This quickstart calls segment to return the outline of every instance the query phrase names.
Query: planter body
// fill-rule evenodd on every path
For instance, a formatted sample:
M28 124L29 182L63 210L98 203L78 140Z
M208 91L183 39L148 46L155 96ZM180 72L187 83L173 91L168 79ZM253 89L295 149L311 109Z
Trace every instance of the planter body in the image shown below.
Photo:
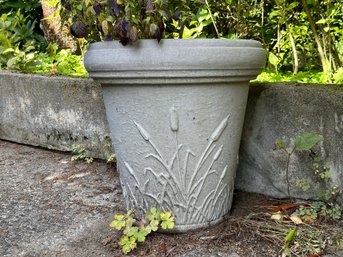
M245 40L197 40L164 40L159 44L154 40L141 40L138 45L125 47L116 42L105 42L92 44L85 55L85 65L91 77L102 84L105 106L113 143L117 158L117 163L127 209L133 208L142 214L153 207L171 211L176 218L175 232L183 232L208 226L219 222L231 207L238 152L249 86L248 82L260 72L265 60L265 54L258 42Z

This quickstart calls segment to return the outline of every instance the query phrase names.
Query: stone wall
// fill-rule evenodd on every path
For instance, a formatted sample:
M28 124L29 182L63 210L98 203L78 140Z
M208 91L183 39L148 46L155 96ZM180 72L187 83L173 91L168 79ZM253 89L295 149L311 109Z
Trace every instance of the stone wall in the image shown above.
M291 197L315 198L318 191L322 191L333 186L338 185L338 190L342 190L343 178L343 87L340 88L334 85L306 85L291 83L272 83L251 85L240 151L240 161L236 181L236 188L245 191L267 194L276 197L287 197L286 169L287 161L285 153L275 149L275 140L282 139L288 143L288 151L292 151L294 139L303 132L314 132L323 136L323 141L316 146L311 156L315 155L323 159L323 164L329 165L331 176L331 182L324 184L313 175L311 158L309 152L295 153L291 157L289 165L289 180ZM308 181L311 187L306 193L296 185L297 180ZM343 197L341 193L340 200L343 205Z
M86 148L96 157L102 156L104 146L109 139L109 132L104 109L100 87L90 79L65 77L48 77L40 75L0 72L0 138L3 139L26 144L45 147L57 150L70 151L73 144L78 144Z
M272 83L268 84L251 84L240 153L240 160L236 180L236 188L240 190L266 194L276 197L287 197L286 168L286 155L281 151L275 150L275 140L284 139L291 148L295 137L303 132L314 132L322 135L324 139L314 150L315 154L321 157L330 168L331 182L325 184L319 182L313 174L311 158L308 153L296 153L292 156L289 167L290 196L305 198L316 198L316 191L337 185L341 191L343 186L343 89L333 85L305 85L290 83ZM94 157L102 157L109 138L109 133L102 99L100 86L90 79L63 77L47 77L39 75L0 72L0 138L16 142L59 150L70 151L73 144L78 144L89 150ZM311 184L311 188L307 193L295 185L298 180L305 180ZM343 205L343 194L340 195L340 201Z

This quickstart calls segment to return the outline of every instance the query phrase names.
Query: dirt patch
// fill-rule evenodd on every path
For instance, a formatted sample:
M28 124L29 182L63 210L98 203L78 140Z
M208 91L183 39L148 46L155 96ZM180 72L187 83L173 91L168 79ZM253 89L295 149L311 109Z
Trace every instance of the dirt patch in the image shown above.
M302 243L313 244L313 252L320 243L325 244L325 251L320 251L320 255L312 255L311 251L306 249L305 245L292 248L291 256L322 256L328 253L337 253L338 250L333 240L343 240L343 221L308 225L307 224L297 225L289 221L278 222L271 219L272 212L266 206L277 206L289 204L289 200L274 199L264 195L240 192L235 192L233 206L231 212L222 223L208 229L182 234L164 234L156 233L149 237L145 243L140 245L130 256L180 256L184 253L197 249L207 249L213 252L236 253L243 257L247 256L252 257L263 257L282 256L281 252L286 243L285 238L289 231L296 228L305 240L291 242L295 244ZM112 247L114 256L120 256L121 252L116 242L119 235L115 232L104 239L103 243L108 247ZM324 242L320 242L319 237L323 238ZM207 255L210 256L220 256L218 255Z

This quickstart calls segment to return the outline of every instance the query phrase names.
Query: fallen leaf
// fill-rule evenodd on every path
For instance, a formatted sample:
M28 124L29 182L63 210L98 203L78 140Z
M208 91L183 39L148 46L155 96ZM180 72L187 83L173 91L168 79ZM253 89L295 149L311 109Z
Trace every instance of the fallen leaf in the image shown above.
M284 215L279 212L271 216L272 221L273 220L277 220L279 221L283 220Z
M293 203L289 204L276 206L262 206L265 208L272 209L274 213L275 212L279 212L283 210L287 210L296 208L303 204L298 203L296 204L291 204Z
M289 217L291 221L292 221L296 224L302 224L303 222L301 218L295 214L294 213Z

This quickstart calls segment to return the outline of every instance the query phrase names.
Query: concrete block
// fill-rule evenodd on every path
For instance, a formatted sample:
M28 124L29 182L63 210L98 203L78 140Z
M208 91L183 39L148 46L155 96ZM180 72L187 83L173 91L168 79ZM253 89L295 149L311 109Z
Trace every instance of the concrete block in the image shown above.
M57 77L53 76L49 77L40 75L5 72L0 72L0 138L20 143L44 147L51 149L70 151L73 144L78 144L83 146L89 150L93 156L97 157L102 155L104 146L109 139L109 132L103 104L101 90L100 86L90 79L59 76Z
M303 132L314 132L323 136L324 140L314 149L315 154L321 157L330 168L331 182L326 184L316 180L312 170L312 162L308 152L294 154L291 159L289 168L290 180L290 192L292 197L307 198L316 198L316 191L336 185L342 190L343 182L343 89L333 85L306 85L287 83L274 83L272 84L257 84L250 87L249 97L240 150L240 160L235 187L240 190L265 194L280 198L287 197L286 169L286 159L284 153L275 150L275 140L282 139L292 146L295 137ZM307 193L296 186L297 179L309 180L311 187ZM338 200L343 204L343 197L341 193Z

